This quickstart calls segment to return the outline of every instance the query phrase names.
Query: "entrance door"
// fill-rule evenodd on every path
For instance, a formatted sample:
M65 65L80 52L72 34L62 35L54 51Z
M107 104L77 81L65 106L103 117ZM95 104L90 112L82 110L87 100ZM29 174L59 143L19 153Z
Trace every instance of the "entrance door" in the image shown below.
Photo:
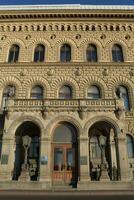
M78 170L76 169L77 163L76 152L76 148L72 146L74 145L72 144L54 144L53 149L53 184L60 185L72 185L76 184L77 178L77 172Z

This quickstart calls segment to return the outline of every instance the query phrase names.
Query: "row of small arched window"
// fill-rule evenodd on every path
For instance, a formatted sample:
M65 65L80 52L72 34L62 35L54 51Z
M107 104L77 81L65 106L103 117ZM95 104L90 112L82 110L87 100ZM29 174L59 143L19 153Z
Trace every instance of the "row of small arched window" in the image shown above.
M86 60L89 62L96 62L98 61L98 57L97 48L95 44L88 44L86 51ZM60 61L63 62L70 62L71 60L72 55L71 50L71 46L68 44L63 44L60 49ZM124 58L122 48L119 44L114 44L112 48L112 60L115 62L123 62L124 60ZM39 44L35 47L34 52L34 56L33 61L36 62L44 62L45 60L45 46L41 44ZM18 45L14 44L10 47L9 51L8 62L11 63L18 62L19 60L19 55L20 47Z
M129 99L128 92L127 88L121 85L119 85L115 92L117 97L118 98L122 98L124 101L124 103L126 110L129 110L130 106L129 105ZM58 98L61 99L72 99L73 97L73 90L71 86L67 85L62 85L64 86L61 86L58 92ZM90 99L100 99L101 97L101 92L99 87L95 85L91 85L87 90L87 98ZM44 97L44 92L43 87L39 85L35 85L31 90L30 94L30 98L33 99L43 99ZM3 96L3 102L5 102L8 97L15 97L15 90L16 90L15 86L11 85L9 85L4 89Z

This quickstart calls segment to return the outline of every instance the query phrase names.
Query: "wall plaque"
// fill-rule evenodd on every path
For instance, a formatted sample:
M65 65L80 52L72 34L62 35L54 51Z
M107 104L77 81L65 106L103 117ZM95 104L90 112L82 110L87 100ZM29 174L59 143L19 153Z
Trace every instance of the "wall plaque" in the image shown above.
M8 155L4 154L1 156L1 164L6 165L8 164Z
M87 156L81 156L80 159L80 164L83 165L87 165Z
M45 156L41 156L41 165L47 165L48 163L48 156L46 154Z

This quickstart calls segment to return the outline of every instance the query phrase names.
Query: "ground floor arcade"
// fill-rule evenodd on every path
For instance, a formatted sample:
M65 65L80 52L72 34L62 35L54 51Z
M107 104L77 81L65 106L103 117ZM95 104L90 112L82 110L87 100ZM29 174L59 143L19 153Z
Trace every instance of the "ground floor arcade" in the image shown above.
M70 118L64 120L60 119L51 122L44 128L35 118L24 117L26 118L14 123L10 127L11 133L5 133L2 138L1 153L0 176L0 181L4 180L15 182L46 182L46 188L50 188L59 185L65 186L69 185L72 187L86 187L88 183L117 182L126 182L128 181L133 182L133 178L128 166L128 159L126 141L126 135L120 130L118 125L112 120L105 118L95 119L86 123L84 127L80 126L80 124Z

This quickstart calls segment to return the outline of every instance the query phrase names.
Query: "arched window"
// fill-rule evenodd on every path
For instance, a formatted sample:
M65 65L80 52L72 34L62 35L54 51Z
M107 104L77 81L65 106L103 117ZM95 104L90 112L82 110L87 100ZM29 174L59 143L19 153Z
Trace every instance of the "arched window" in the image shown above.
M133 137L129 135L127 135L127 148L128 158L133 158L134 156L134 144Z
M118 98L122 98L124 101L124 105L126 110L129 110L130 109L129 100L128 92L126 87L120 85L117 89L116 93Z
M56 128L54 132L53 141L53 142L62 143L75 143L76 141L76 131L75 129L71 124L67 123L61 123L63 124L59 124Z
M123 56L122 47L120 45L116 44L114 44L112 50L112 60L115 62L123 62L124 60Z
M90 141L90 154L91 158L99 158L101 155L101 150L100 149L98 140L96 136L95 136L91 138Z
M98 87L94 85L93 85L89 87L87 93L87 98L92 99L96 99L100 98L100 91Z
M59 91L59 98L62 99L71 99L72 97L72 89L69 87L71 86L65 85L61 87Z
M2 105L2 107L6 107L8 102L7 103L8 99L9 98L14 98L15 97L15 93L16 89L15 86L11 85L7 85L9 86L6 86L3 92Z
M60 50L60 61L63 62L70 62L71 60L71 49L70 45L66 44L63 44Z
M94 44L90 44L87 46L86 53L86 58L88 62L97 62L97 49L95 45Z
M33 99L43 99L43 88L41 86L37 85L32 88L30 97Z
M35 47L34 54L34 62L43 62L45 58L45 49L44 45L40 44L39 44Z
M13 62L14 63L18 61L19 55L19 46L15 44L13 44L10 48L9 52L8 61L9 63Z

